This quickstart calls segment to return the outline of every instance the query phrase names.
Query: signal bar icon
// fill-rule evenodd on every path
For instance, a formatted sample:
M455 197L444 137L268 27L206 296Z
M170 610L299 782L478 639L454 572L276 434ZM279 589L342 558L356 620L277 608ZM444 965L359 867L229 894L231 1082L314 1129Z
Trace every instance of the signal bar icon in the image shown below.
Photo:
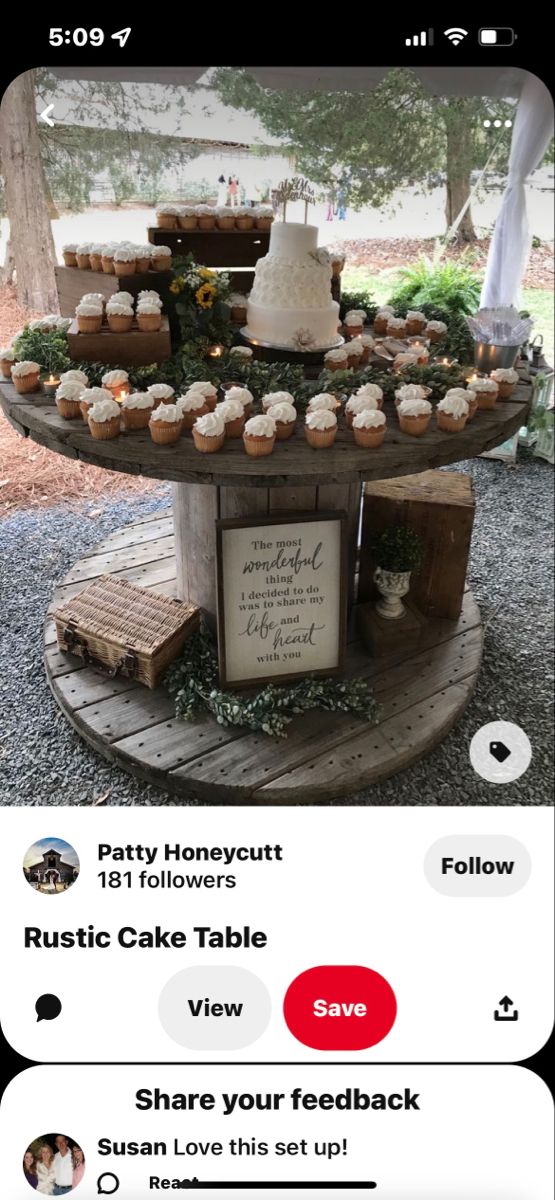
M422 31L411 36L405 39L405 46L410 47L433 46L434 42L434 33L433 29L429 29L426 31Z

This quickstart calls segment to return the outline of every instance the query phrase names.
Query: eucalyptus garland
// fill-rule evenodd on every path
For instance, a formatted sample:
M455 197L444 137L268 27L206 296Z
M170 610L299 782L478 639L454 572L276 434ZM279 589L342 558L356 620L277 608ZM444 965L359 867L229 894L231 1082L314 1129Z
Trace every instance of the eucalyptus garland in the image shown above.
M183 655L169 669L165 678L165 683L175 702L176 717L189 721L202 711L210 712L220 724L226 726L241 726L277 737L287 737L286 728L296 715L311 709L352 712L374 725L378 722L381 711L366 682L361 679L341 680L307 677L294 684L281 686L269 684L257 692L239 693L222 691L218 684L218 660L215 639L204 624L186 643Z

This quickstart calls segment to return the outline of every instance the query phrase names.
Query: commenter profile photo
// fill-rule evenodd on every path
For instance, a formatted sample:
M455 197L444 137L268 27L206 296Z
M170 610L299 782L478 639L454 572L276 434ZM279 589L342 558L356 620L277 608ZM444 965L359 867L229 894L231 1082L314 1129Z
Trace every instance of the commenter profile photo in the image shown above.
M85 1153L74 1139L60 1133L47 1133L31 1142L23 1156L23 1172L28 1183L38 1195L53 1196L61 1196L71 1193L83 1179L85 1171Z
M67 891L77 880L80 870L80 863L76 851L70 844L55 837L41 839L34 843L26 852L23 863L23 873L28 883L34 890L47 895L55 895Z

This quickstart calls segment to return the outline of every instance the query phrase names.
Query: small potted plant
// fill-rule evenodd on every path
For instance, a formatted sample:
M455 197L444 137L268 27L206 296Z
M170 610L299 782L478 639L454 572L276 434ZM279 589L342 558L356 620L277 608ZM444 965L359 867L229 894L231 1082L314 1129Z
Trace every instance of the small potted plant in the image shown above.
M406 610L401 598L409 592L411 572L419 565L421 554L421 540L411 529L400 526L394 526L386 529L374 539L371 549L376 565L373 578L380 593L380 599L377 603L376 610L380 616L389 619L399 619L406 615Z

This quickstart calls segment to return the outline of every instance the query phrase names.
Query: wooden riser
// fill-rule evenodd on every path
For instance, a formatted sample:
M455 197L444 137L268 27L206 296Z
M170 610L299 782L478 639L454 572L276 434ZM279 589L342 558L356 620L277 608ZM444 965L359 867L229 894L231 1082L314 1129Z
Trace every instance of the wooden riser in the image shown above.
M148 227L148 240L153 244L170 246L175 257L191 254L197 263L210 267L229 268L254 267L259 259L268 253L270 233L266 231L205 231L163 230L156 227Z
M68 331L68 343L70 358L74 361L98 362L128 366L140 366L163 361L172 355L168 317L162 317L162 329L158 332L143 332L135 327L125 333L115 333L105 325L98 334L79 333L76 320Z

